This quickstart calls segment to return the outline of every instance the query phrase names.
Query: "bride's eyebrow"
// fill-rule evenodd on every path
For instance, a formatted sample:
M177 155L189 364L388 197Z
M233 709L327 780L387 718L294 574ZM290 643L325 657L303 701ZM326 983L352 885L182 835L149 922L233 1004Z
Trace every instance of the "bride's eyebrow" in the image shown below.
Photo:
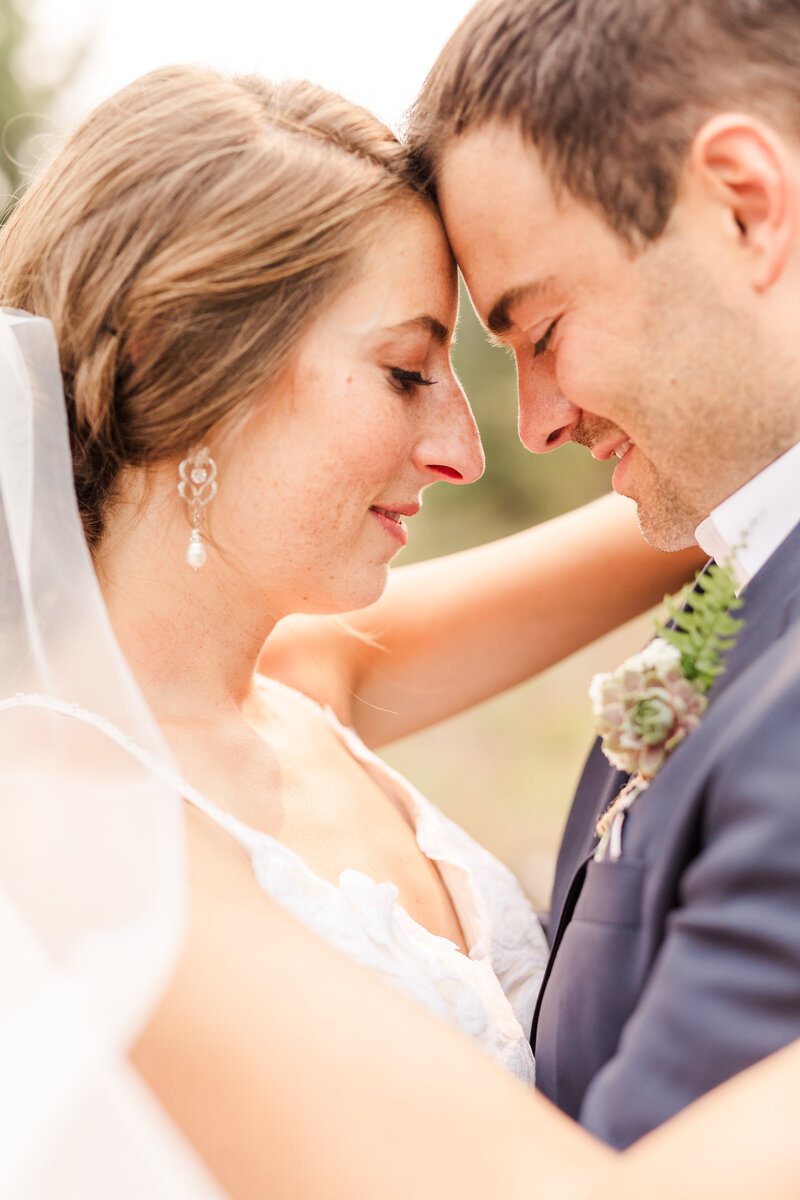
M450 343L454 332L436 318L428 314L422 314L418 316L384 329L383 333L397 333L413 331L418 328L426 330L438 344L445 345Z

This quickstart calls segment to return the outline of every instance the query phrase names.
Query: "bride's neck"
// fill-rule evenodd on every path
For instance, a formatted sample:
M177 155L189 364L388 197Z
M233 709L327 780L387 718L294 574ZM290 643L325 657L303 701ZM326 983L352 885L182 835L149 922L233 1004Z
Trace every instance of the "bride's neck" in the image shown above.
M268 613L269 600L248 585L246 578L210 547L206 564L195 573L185 561L190 531L183 522L166 519L156 504L149 503L144 511L134 506L118 506L108 523L95 565L114 631L124 654L157 719L162 722L196 722L212 720L241 709L252 693L254 675L261 648L276 622Z

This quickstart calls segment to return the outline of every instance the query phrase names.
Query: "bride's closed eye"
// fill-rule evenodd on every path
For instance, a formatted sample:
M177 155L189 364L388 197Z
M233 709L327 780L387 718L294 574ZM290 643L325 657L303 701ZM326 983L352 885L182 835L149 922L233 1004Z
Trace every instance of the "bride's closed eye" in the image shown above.
M420 386L429 387L436 383L436 380L423 377L420 371L411 371L397 367L390 369L389 373L392 385L396 390L402 393L410 393Z

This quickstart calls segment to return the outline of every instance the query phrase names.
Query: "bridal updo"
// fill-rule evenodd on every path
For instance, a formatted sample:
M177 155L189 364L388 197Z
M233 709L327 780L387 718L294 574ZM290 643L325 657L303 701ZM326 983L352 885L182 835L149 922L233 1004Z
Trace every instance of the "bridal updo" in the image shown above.
M98 546L120 471L184 455L220 421L243 412L288 363L300 339L331 298L354 277L374 225L390 205L413 194L404 151L393 134L368 112L308 82L271 83L254 76L228 80L206 68L174 67L147 74L102 104L80 125L42 176L32 185L0 235L0 302L48 318L55 328L67 402L78 503L89 545Z

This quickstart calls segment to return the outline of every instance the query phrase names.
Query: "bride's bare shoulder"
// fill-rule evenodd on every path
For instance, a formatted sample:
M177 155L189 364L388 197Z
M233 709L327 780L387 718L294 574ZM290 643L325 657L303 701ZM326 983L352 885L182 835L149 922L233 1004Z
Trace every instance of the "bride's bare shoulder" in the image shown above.
M226 1013L232 1000L229 978L248 979L251 986L274 984L275 955L291 950L311 936L258 886L249 854L220 825L188 803L184 807L188 912L183 953L159 1014L162 1019L169 1014L169 1007L179 1004L184 1018L197 1008L205 1022L209 1020L217 1004ZM265 947L263 954L250 953L255 946Z

